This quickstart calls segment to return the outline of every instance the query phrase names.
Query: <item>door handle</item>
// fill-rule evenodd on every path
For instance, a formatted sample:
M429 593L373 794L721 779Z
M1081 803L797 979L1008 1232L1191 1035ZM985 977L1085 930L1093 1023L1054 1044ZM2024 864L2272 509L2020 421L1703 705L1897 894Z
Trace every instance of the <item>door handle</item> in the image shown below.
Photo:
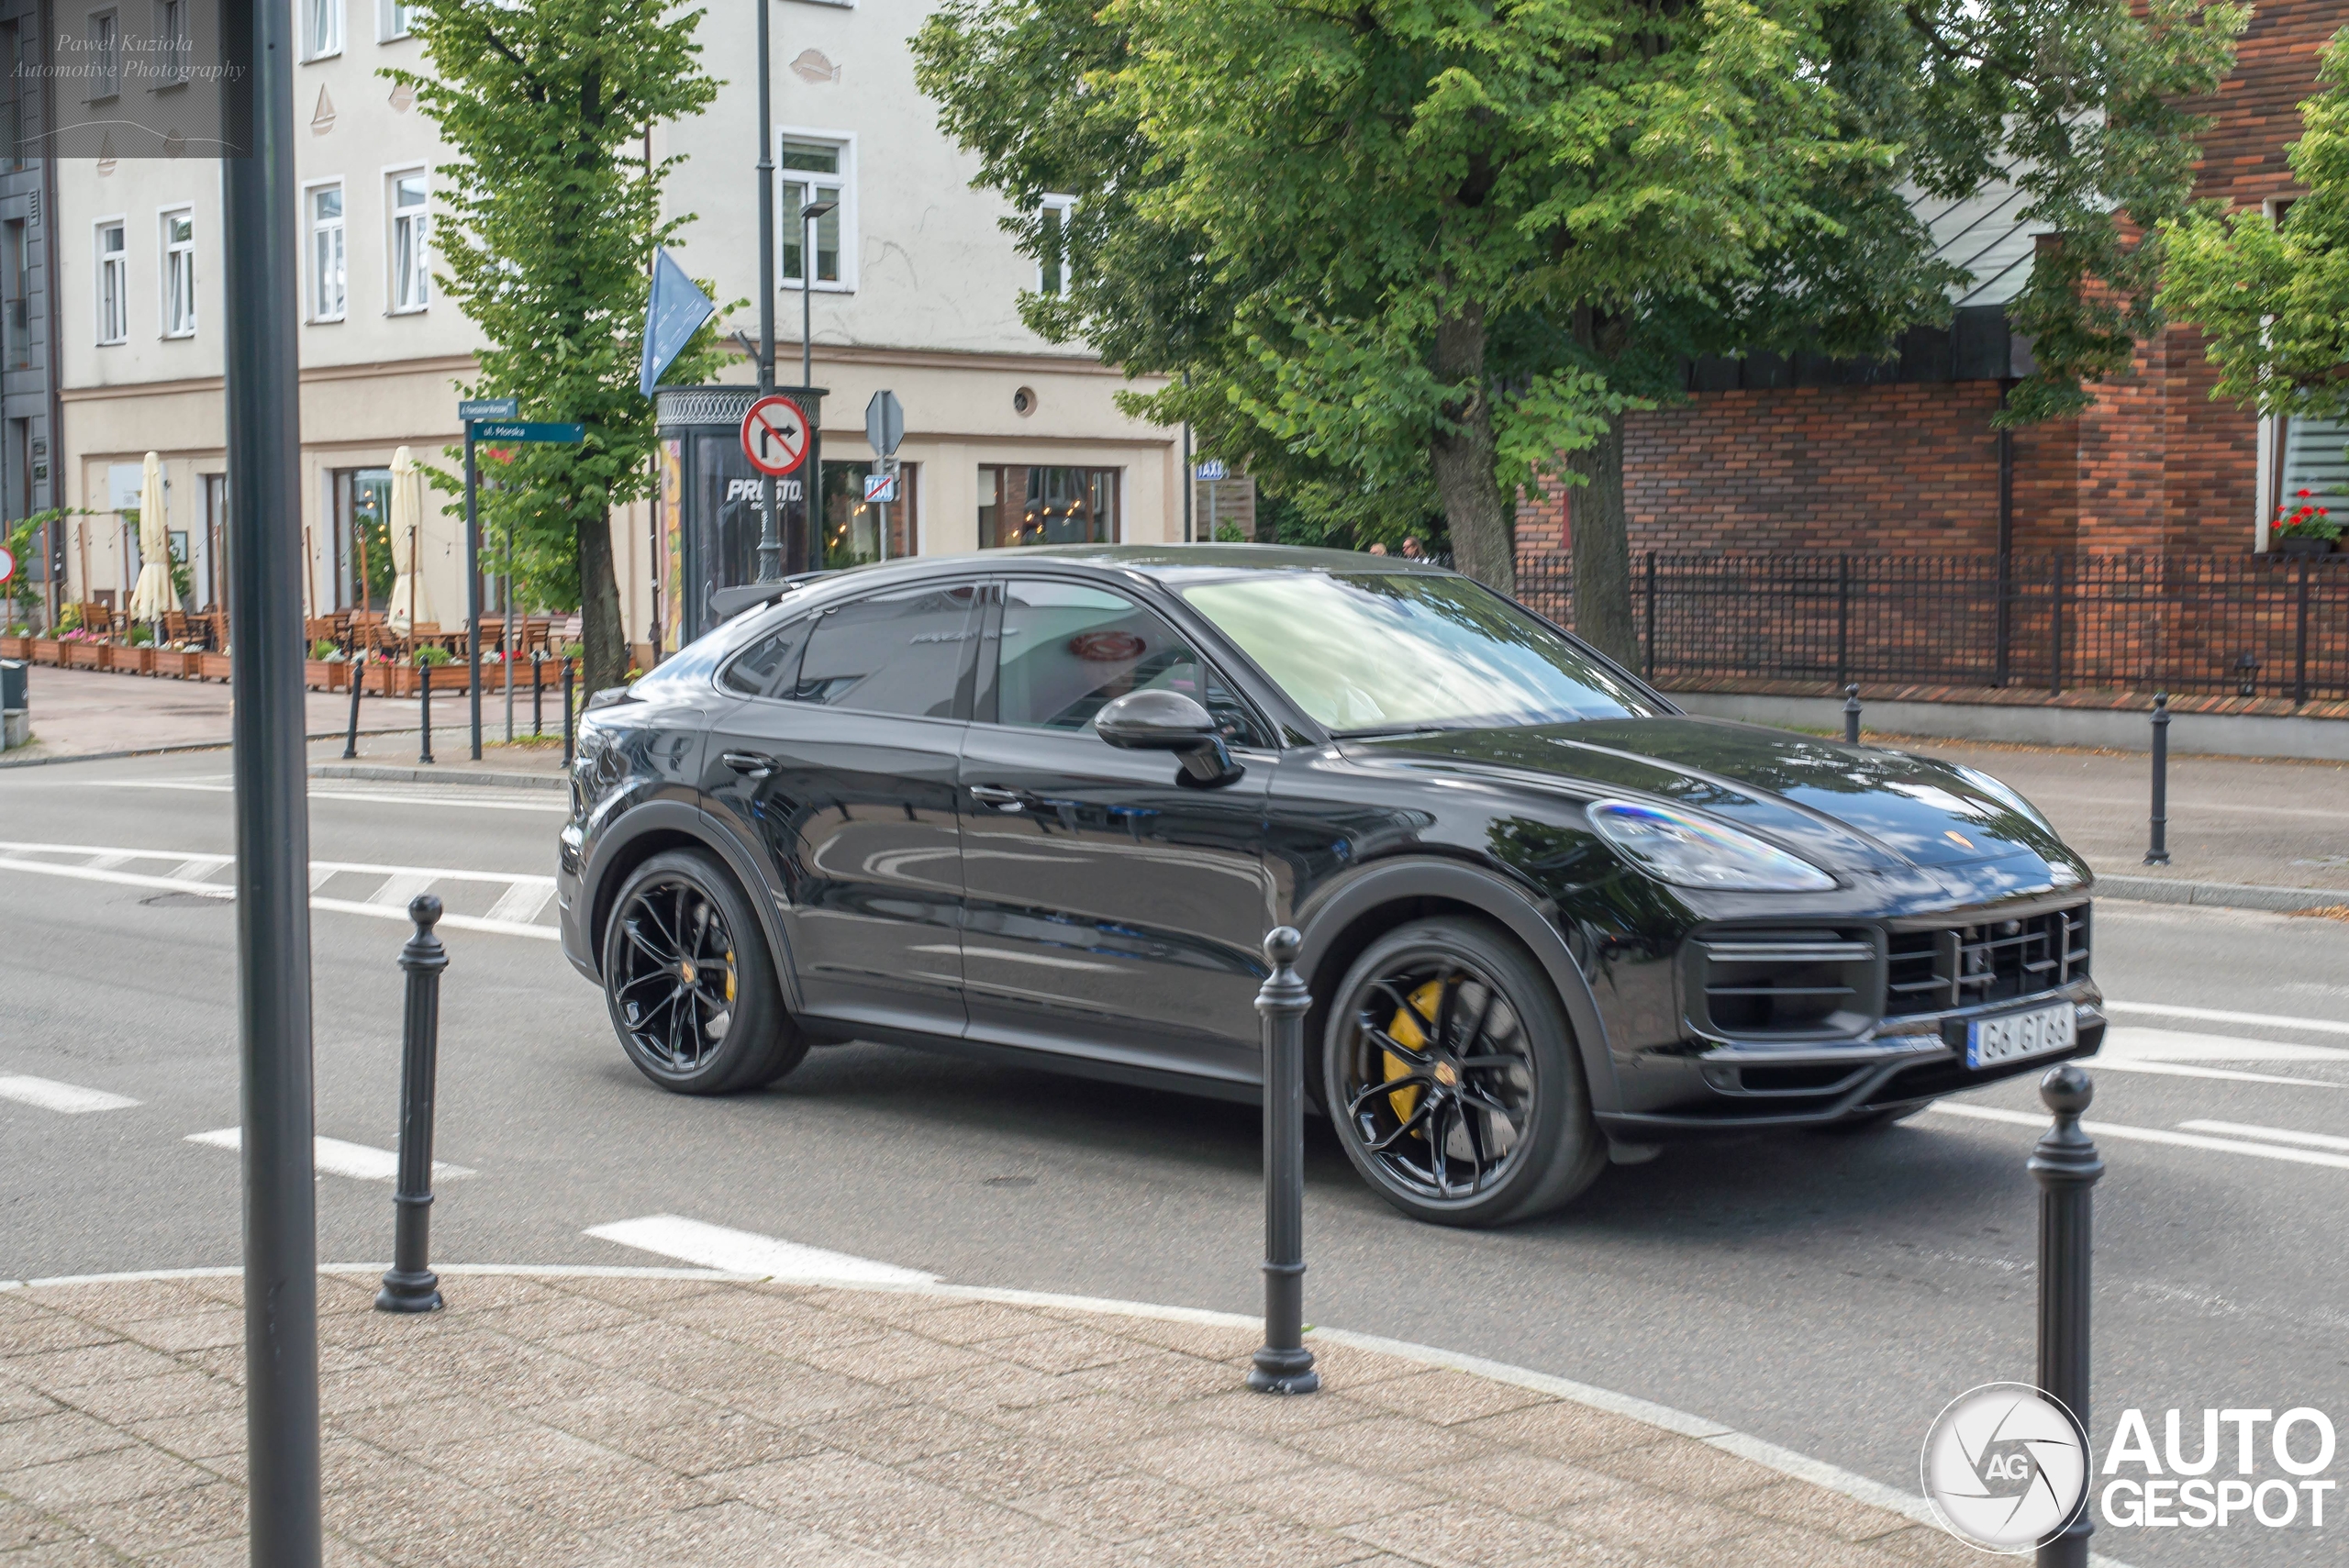
M777 765L774 759L760 754L737 751L729 751L723 754L723 761L729 768L753 780L762 780L771 775Z
M969 794L974 800L1001 811L1013 812L1022 809L1027 798L1023 792L1000 786L985 785L974 785L969 787Z

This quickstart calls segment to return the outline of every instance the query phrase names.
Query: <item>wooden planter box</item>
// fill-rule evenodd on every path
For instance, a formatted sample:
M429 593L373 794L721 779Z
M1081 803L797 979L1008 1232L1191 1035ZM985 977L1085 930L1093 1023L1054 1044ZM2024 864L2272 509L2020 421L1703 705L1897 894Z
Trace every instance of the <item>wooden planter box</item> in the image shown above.
M61 643L54 639L36 638L28 639L28 657L35 663L55 666L61 662Z
M108 645L102 655L100 667L120 673L152 674L154 650L150 646Z
M69 668L98 669L106 667L101 663L101 656L106 651L107 645L79 641L58 644L62 653L61 664Z
M194 679L199 676L201 653L195 651L162 650L155 653L155 673L183 679Z
M345 662L310 659L306 661L306 685L310 689L324 692L347 690L347 673L350 667Z
M231 667L230 655L225 652L200 651L193 656L196 662L195 675L199 679L225 682L230 680Z
M0 635L0 659L24 660L28 657L28 645L32 639L28 636Z

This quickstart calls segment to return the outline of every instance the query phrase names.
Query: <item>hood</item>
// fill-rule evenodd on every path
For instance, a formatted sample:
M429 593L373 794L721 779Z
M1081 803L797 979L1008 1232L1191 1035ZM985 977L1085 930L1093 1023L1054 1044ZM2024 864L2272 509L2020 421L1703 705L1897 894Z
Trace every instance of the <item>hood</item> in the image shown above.
M2048 863L2070 866L2085 883L2087 870L2039 815L1986 775L1934 760L1720 720L1674 717L1451 731L1346 742L1348 755L1366 763L1471 772L1567 786L1585 798L1620 793L1663 800L1727 819L1831 870L1856 871L1965 865L2028 854Z

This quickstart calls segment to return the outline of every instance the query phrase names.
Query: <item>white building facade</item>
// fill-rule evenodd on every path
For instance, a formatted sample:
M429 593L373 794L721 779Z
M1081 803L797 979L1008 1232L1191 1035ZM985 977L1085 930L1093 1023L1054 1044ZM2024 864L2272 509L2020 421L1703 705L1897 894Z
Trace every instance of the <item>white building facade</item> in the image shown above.
M1091 356L1045 344L1019 321L1019 294L1048 283L999 227L1000 201L968 185L974 166L937 130L935 106L917 93L907 40L928 10L919 0L763 0L774 6L779 382L797 383L802 275L813 260L813 383L824 388L820 528L833 565L873 557L881 545L858 483L874 458L862 430L866 400L885 386L906 406L903 500L891 510L891 553L961 551L1045 539L1152 542L1182 537L1179 432L1130 420L1112 402L1127 380ZM382 603L390 579L383 532L393 453L404 444L427 462L461 439L457 388L474 375L477 333L431 283L437 166L450 160L430 122L380 71L423 64L399 0L277 0L295 6L304 58L295 67L303 284L298 317L309 613ZM85 510L66 532L68 598L125 600L138 571L136 531L120 514L137 504L139 465L150 449L162 455L173 548L185 552L197 608L219 602L226 498L222 358L221 169L205 160L61 162L58 174L61 503ZM693 213L676 259L729 299L757 296L756 12L730 2L704 16L705 62L725 85L704 117L654 130L654 156L685 155L667 192L672 211ZM631 639L650 637L661 547L649 503L614 517L615 554ZM450 520L423 552L431 599L453 626L463 600L460 529ZM796 214L808 198L837 202L803 259ZM721 324L756 337L755 303ZM738 359L724 379L748 383L754 367Z

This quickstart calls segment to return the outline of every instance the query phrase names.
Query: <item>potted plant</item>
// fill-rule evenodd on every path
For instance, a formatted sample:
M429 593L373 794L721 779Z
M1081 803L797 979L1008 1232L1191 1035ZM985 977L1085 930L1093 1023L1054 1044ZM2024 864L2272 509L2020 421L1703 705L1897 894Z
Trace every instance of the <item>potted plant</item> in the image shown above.
M328 639L318 639L313 646L306 662L306 684L312 689L328 692L344 689L345 661L342 650Z
M204 650L195 654L195 672L197 678L225 682L229 680L231 673L230 653L225 650L217 651Z
M60 639L61 662L65 668L104 669L101 659L106 646L102 640L77 628L62 633Z
M2330 517L2328 508L2316 504L2315 493L2304 488L2296 492L2292 500L2278 507L2277 516L2270 532L2277 552L2284 556L2332 554L2343 531L2343 525Z

